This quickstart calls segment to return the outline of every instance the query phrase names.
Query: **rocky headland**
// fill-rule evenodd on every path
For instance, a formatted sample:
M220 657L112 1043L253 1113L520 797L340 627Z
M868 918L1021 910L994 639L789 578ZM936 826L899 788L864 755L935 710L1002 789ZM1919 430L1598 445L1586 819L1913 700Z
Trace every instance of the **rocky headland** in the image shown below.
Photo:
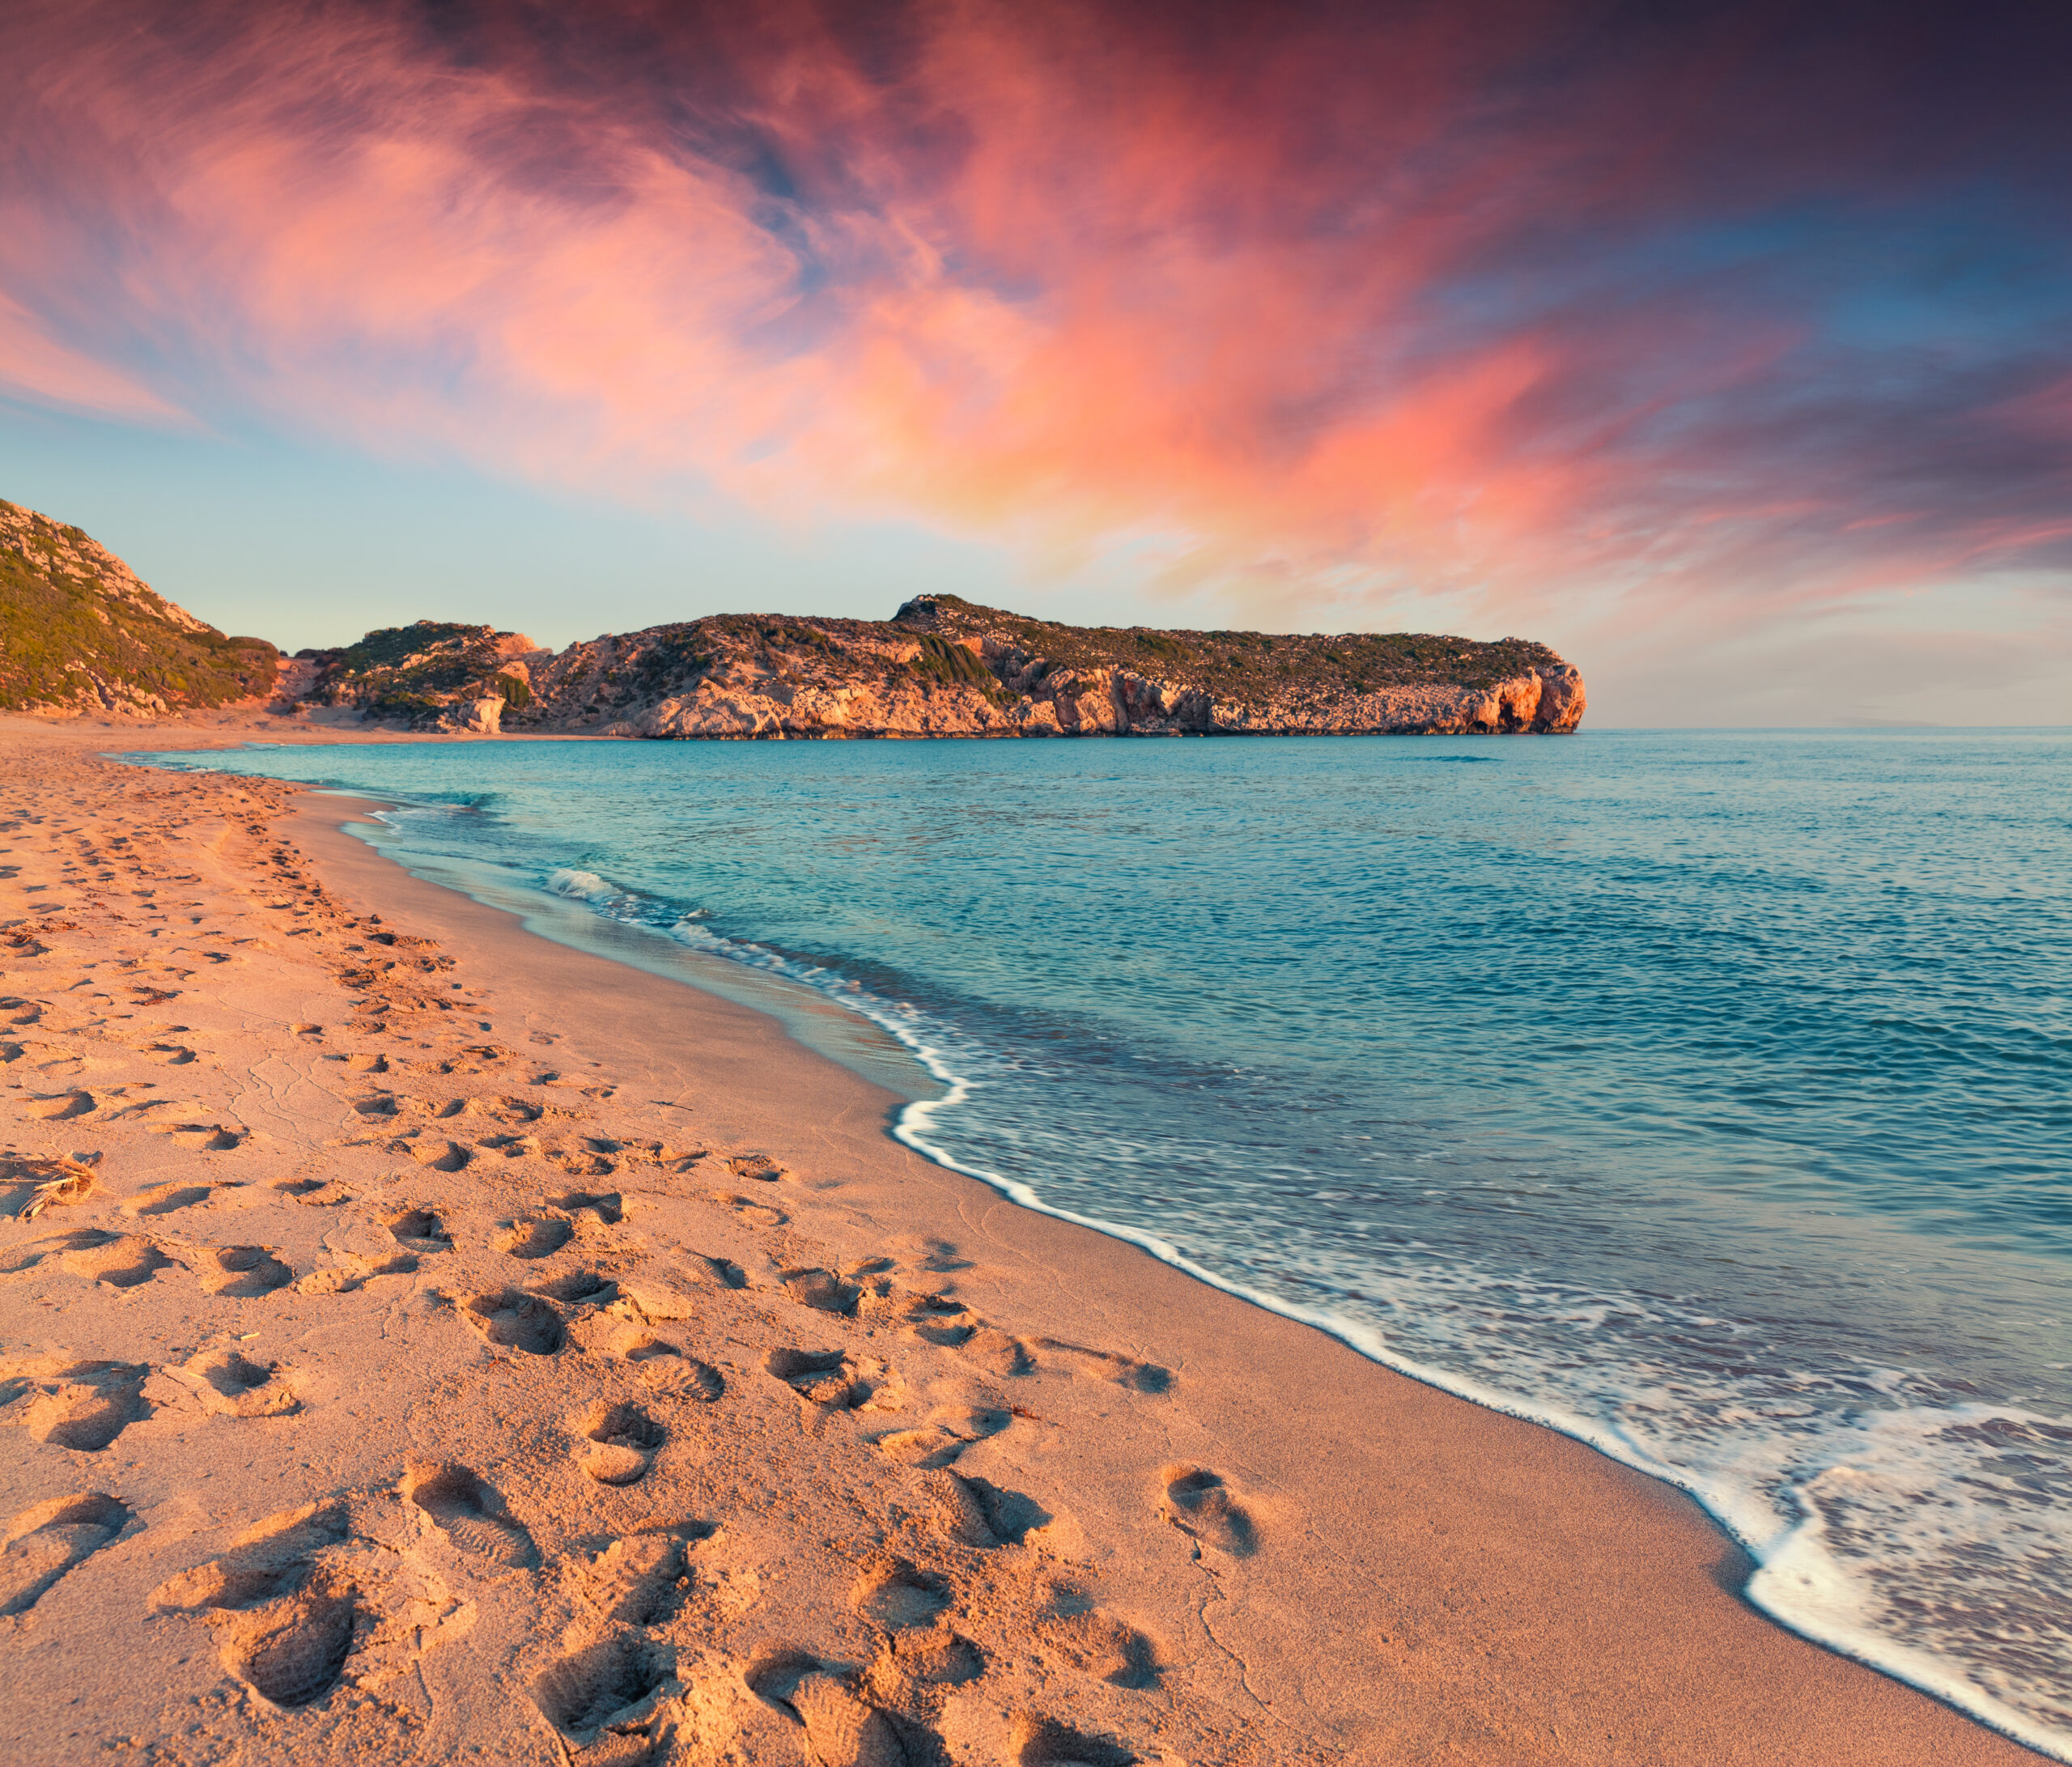
M598 638L551 653L516 633L429 622L376 632L346 650L300 654L304 698L412 728L576 733L648 738L809 738L1171 735L1569 733L1579 724L1586 703L1581 673L1543 645L1517 638L1492 643L1412 634L1323 635L1076 627L1029 618L943 595L915 597L888 621L725 614Z
M709 739L1195 735L1566 733L1581 724L1586 699L1580 671L1542 644L1403 633L1324 635L1072 627L983 606L950 594L915 596L886 622L760 614L714 615L546 649L518 632L432 620L370 632L352 646L282 656L264 639L227 636L153 592L125 563L75 527L0 501L0 710L147 717L239 704L410 730Z

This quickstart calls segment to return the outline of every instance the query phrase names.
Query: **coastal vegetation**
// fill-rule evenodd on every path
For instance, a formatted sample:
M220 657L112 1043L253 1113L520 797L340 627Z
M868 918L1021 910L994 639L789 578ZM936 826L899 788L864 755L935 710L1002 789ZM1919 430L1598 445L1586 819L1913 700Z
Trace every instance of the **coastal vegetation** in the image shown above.
M0 710L146 712L217 707L269 694L276 681L278 652L264 639L225 635L160 597L83 530L13 503L0 500Z
M435 725L455 706L495 698L513 704L529 704L531 690L523 675L512 673L507 661L513 648L529 650L531 641L483 626L422 619L407 627L376 629L350 647L297 652L296 660L314 666L314 677L305 697L320 704L352 707L369 718L421 727Z
M1537 667L1560 665L1562 660L1545 644L1514 637L1485 643L1454 636L1408 633L1279 634L1237 630L1199 631L1076 627L996 610L947 594L916 598L902 618L927 618L935 631L951 638L995 634L1058 669L1123 669L1156 674L1177 673L1221 700L1261 706L1287 693L1362 694L1394 686L1450 685L1487 688Z

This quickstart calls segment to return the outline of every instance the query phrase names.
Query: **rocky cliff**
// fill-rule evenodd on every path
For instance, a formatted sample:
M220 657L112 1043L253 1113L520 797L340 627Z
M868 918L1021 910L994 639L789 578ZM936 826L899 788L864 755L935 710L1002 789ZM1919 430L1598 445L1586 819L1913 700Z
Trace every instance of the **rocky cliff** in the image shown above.
M427 622L376 632L345 651L301 653L312 699L417 728L592 733L621 737L728 738L1100 735L1566 733L1577 728L1586 704L1581 673L1543 645L1515 638L1490 644L1420 635L1301 635L1065 627L936 595L909 601L890 622L743 615L715 616L597 639L550 654L517 634Z
M0 710L88 714L150 715L253 699L274 690L278 652L264 639L227 636L155 593L121 560L79 529L0 500Z
M343 649L303 652L287 665L264 639L228 637L153 592L129 567L78 529L0 501L0 709L152 716L274 695L282 711L309 704L348 709L368 721L406 728L719 738L1105 735L1564 733L1580 724L1586 702L1580 673L1542 644L1403 634L1300 635L1077 627L1029 618L945 595L916 597L886 621L720 614L576 644L554 654L520 634L439 621L376 631Z

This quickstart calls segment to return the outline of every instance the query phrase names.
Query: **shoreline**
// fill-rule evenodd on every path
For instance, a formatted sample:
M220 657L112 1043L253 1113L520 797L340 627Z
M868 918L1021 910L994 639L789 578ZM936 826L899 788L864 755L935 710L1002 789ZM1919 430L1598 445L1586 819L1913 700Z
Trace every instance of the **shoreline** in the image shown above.
M905 1386L1006 1405L1013 1421L957 1451L957 1473L1031 1497L1055 1531L1021 1568L1067 1565L1139 1626L1158 1668L1144 1688L1100 1676L1066 1690L1057 1664L1041 1665L1033 1697L1091 1699L1146 1761L1150 1716L1172 1735L1166 1760L1243 1760L1263 1724L1263 1758L1880 1761L1938 1756L1960 1762L2036 1758L1965 1714L1781 1629L1736 1595L1747 1561L1690 1499L1574 1440L1401 1375L1319 1330L1201 1281L1105 1232L1010 1203L979 1181L930 1162L886 1132L903 1101L794 1042L773 1019L680 982L525 933L511 915L412 876L342 828L351 810L275 787L328 903L434 937L499 1042L551 1036L656 1123L694 1120L698 1140L758 1149L784 1175L734 1182L849 1276L890 1257L894 1285L951 1298L1022 1348L1028 1370L922 1374L954 1349L898 1327ZM996 1760L1016 1718L973 1694L936 1728L956 1761ZM766 1266L737 1258L745 1296L793 1330L817 1313ZM860 1411L805 1418L785 1451L847 1461ZM873 1472L894 1489L932 1475L890 1464L881 1421L856 1434ZM896 1329L865 1309L820 1329L877 1338ZM664 1183L654 1208L692 1207ZM474 1164L444 1182L461 1197Z
M1600 1425L1551 1404L1536 1407L1497 1388L1429 1366L1389 1347L1380 1334L1327 1311L1303 1306L1228 1279L1191 1259L1156 1232L1053 1204L1028 1184L966 1165L918 1130L934 1111L957 1101L965 1081L940 1064L926 1047L906 1042L877 1020L781 973L749 969L754 982L856 1020L893 1037L902 1053L944 1089L941 1097L902 1098L889 1108L885 1132L934 1166L970 1179L1021 1208L1134 1247L1174 1272L1244 1303L1321 1333L1381 1367L1475 1407L1552 1432L1692 1499L1727 1544L1749 1559L1749 1574L1734 1591L1743 1603L1790 1634L1913 1688L1973 1722L2052 1759L2064 1758L2050 1741L2025 1732L2019 1714L1975 1710L1931 1657L1843 1624L1826 1628L1773 1609L1760 1598L1760 1582L1795 1574L1803 1522L1788 1534L1765 1561L1707 1493L1675 1468L1633 1451ZM700 980L717 964L735 968L729 960L656 941L677 961L644 963L605 949L601 942L543 930L522 911L485 899L463 881L440 881L375 848L378 856L418 881L464 896L480 907L516 916L529 933L610 963L623 963L673 983L777 1017L800 1042L792 1015ZM329 803L409 809L409 802L332 788L311 788ZM1798 1574L1816 1584L1824 1569L1817 1560ZM330 823L338 828L366 818L347 813ZM824 1049L812 1049L818 1057L856 1068ZM635 937L646 940L652 929L635 928Z
M1025 1185L966 1169L943 1149L932 1147L913 1128L913 1119L951 1100L902 1100L889 1095L885 1132L934 1167L968 1180L1021 1208L1072 1229L1132 1247L1177 1276L1341 1344L1367 1362L1452 1400L1574 1442L1613 1465L1692 1501L1730 1557L1747 1555L1730 1527L1664 1470L1650 1468L1614 1451L1581 1419L1567 1425L1532 1414L1500 1392L1465 1392L1462 1383L1359 1340L1357 1332L1325 1315L1305 1313L1222 1279L1192 1263L1167 1242L1140 1230L1087 1216L1050 1204ZM1750 1598L1744 1586L1731 1591L1753 1612L1788 1635L1904 1687L1988 1732L2041 1753L2040 1746L1972 1712L1956 1700L1870 1660L1841 1638L1823 1638L1770 1613ZM370 848L377 859L432 890L448 888L419 878L401 863ZM695 980L645 971L663 983L704 993ZM339 832L354 816L348 812L320 820ZM613 964L610 956L571 945L601 964ZM490 915L508 912L470 899L474 907ZM801 1048L809 1060L831 1062L831 1058ZM953 1078L937 1072L936 1079L953 1087Z
M1134 1247L1174 1271L1255 1307L1314 1329L1399 1374L1476 1406L1558 1434L1693 1499L1726 1540L1751 1557L1752 1571L1738 1591L1742 1600L1787 1632L1921 1692L1968 1719L2049 1758L2068 1758L2061 1741L1966 1685L1934 1655L1819 1612L1819 1597L1828 1569L1820 1552L1819 1525L1802 1519L1771 1539L1766 1551L1737 1525L1732 1503L1678 1467L1639 1451L1599 1421L1554 1404L1535 1402L1405 1354L1360 1323L1249 1287L1193 1261L1157 1231L1054 1204L1030 1185L962 1162L924 1132L930 1115L954 1102L962 1081L924 1043L914 1041L891 1024L805 982L680 946L643 924L627 928L584 915L542 917L512 905L529 892L515 888L485 897L465 876L425 876L410 874L520 919L538 937L762 1010L772 1010L796 1034L796 1016L711 979L727 971L785 995L890 1034L906 1059L927 1070L949 1095L911 1100L894 1111L887 1127L893 1138L945 1170L958 1173L1023 1208ZM605 925L626 932L633 949L584 932ZM364 796L363 801L407 808L410 801ZM636 953L640 944L652 945L658 958L646 962ZM342 788L321 788L334 802L345 795ZM405 859L389 861L409 871Z

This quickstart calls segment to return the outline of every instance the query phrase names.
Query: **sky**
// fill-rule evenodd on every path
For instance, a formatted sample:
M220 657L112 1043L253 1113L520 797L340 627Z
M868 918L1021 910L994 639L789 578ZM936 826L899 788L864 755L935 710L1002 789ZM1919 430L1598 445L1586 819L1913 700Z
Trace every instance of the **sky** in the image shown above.
M454 0L11 0L0 17L0 495L82 525L203 618L298 648L420 617L491 622L551 644L725 610L883 617L923 589L1082 622L1538 637L1583 669L1596 726L2072 723L2072 12L2048 0L1902 5L1763 0L1364 0L1362 4L880 0L871 5Z

